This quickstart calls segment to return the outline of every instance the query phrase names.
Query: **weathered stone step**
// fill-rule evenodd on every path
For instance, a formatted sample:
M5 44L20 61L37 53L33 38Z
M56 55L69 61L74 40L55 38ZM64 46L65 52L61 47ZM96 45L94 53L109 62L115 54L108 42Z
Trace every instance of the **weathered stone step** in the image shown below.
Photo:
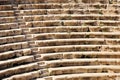
M5 77L11 76L17 74L19 74L28 72L39 69L38 64L36 63L31 63L23 65L22 65L15 67L10 68L3 70L0 71L0 77L1 79Z
M101 51L99 52L106 51L115 52L119 52L120 50L120 45L115 46L117 45L63 45L61 46L52 46L42 47L38 47L38 52L39 54L50 53L63 52L72 52L75 51L73 52L80 51Z
M10 29L8 30L0 30L0 37L13 36L18 35L22 35L22 29ZM5 27L4 26L4 28L5 28Z
M0 46L0 52L10 51L22 49L30 47L29 46L28 42L15 42L17 43L12 43L1 45Z
M37 47L50 46L55 46L68 45L105 45L103 44L108 45L120 45L120 39L110 39L96 38L98 39L94 38L77 38L73 39L60 39L46 40L42 41L44 40L39 40L33 41L36 43L34 43Z
M105 20L96 20L98 21L94 20L52 20L54 21L50 20L48 21L35 21L27 22L25 23L26 27L42 27L47 26L45 27L50 26L119 26L120 25L120 21Z
M0 5L0 12L3 11L8 10L12 10L13 9L12 5Z
M94 66L74 66L64 67L52 68L48 68L49 74L50 76L55 75L53 76L58 75L72 74L77 74L81 73L79 74L84 73L119 73L120 71L120 66L112 65L96 65Z
M18 24L16 23L3 23L5 24L0 24L0 30L6 30L13 29L17 29L18 28Z
M92 52L87 51L85 52L81 52L77 51L79 52L61 52L63 53L59 52L58 53L54 53L46 54L48 53L44 54L46 53L42 54L39 54L37 55L41 57L37 57L44 61L57 60L61 59L59 60L64 59L69 59L80 58L84 58L82 59L87 58L120 58L120 56L119 52L98 52L90 51Z
M71 15L67 14L69 15L65 14L67 15L38 15L34 16L36 15L32 16L23 16L23 20L27 22L30 21L40 21L53 20L114 20L115 21L120 20L120 15Z
M0 45L3 44L13 43L18 42L26 41L25 36L26 35L16 35L18 36L14 36L2 37L0 39Z
M54 3L45 3L47 4L42 3L38 4L37 3L35 4L19 4L18 7L19 10L32 9L89 9L87 8L92 9L105 9L110 8L115 9L120 7L119 4L108 4L110 5L104 4L90 4L76 3L61 3L63 4L56 3L52 4Z
M37 78L39 78L41 74L39 73L42 71L38 70L35 70L37 71L32 71L27 73L19 74L11 76L11 77L5 78L2 80L29 80Z
M33 3L31 4L40 3L86 3L84 4L90 3L88 4L92 3L96 4L94 3L107 4L114 4L120 1L116 0L111 1L103 0L105 1L101 0L88 0L90 1L82 0L61 0L63 1L59 0L28 0L22 1L24 0L18 0L20 1L16 1L20 4L25 4L30 3L28 4Z
M53 79L54 80L73 80L71 79L76 80L115 80L113 79L118 80L120 79L119 77L120 75L119 73L85 73L83 74L69 74L56 76L52 76ZM49 79L43 79L45 80L51 79L49 80L53 80L52 79L48 78ZM38 80L42 80L40 79L35 79Z
M10 5L12 2L9 0L0 0L0 5Z
M0 62L0 70L1 70L11 67L21 65L27 63L29 63L35 61L34 56L23 56L21 57L12 59L1 61Z
M45 67L48 68L53 68L57 67L55 68L60 67L65 67L74 66L72 67L77 66L87 66L100 65L104 65L108 66L109 65L116 65L117 66L118 64L118 67L120 63L120 59L116 58L118 59L114 58L88 58L84 59L64 59L58 60L44 61L42 62L45 62Z
M89 32L87 31L92 32L120 32L120 28L116 26L101 26L103 27L97 26L64 26L66 27L62 26L56 26L52 27L39 27L29 28L25 31L30 34L44 33L48 33L61 32Z
M114 15L119 15L120 11L119 13L119 9L113 9L115 10L111 9L32 9L30 10L20 10L22 11L18 14L21 14L21 16L26 15L45 15L58 14L72 14L70 15L75 14L80 14L78 15L83 14L94 14L92 15L96 14L103 15L109 15L107 14Z
M0 53L0 60L4 60L11 59L23 56L33 55L32 51L30 50L32 49L22 49L18 50L10 51L6 52L8 51Z
M0 20L0 24L3 23L11 23L16 22L16 18L14 17L1 17Z
M49 33L35 34L30 34L32 35L34 40L41 40L54 39L61 39L74 38L116 38L114 39L119 38L120 38L120 33L118 32L65 32L59 33L61 32L56 33L52 32L54 33Z
M0 11L0 17L7 17L14 16L14 11L10 10L12 11Z

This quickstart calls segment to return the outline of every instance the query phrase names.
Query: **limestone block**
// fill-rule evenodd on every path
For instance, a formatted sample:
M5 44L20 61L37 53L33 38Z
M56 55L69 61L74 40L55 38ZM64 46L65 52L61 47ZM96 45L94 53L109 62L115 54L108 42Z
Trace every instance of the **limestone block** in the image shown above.
M10 29L10 26L6 24L0 24L0 30L5 30Z
M13 38L15 42L24 41L25 41L25 36L14 36Z
M32 15L45 15L46 14L46 10L32 10Z
M35 21L42 21L44 17L42 16L34 16L33 19ZM44 18L44 20L45 20L45 19Z
M7 43L7 42L6 38L0 38L0 44L2 44Z
M18 35L22 34L22 30L20 29L17 29L13 30L13 31L15 35Z
M1 5L0 8L0 10L9 10L13 9L11 5Z
M4 31L8 34L6 35L9 36L14 35L14 31L12 30L11 30Z
M30 16L26 16L28 17L24 16L23 17L24 21L32 21L34 19Z
M12 11L1 11L0 14L0 16L4 17L9 16L14 16L14 12Z
M66 21L65 23L64 21L64 26L80 26L81 24L81 22L77 21Z
M31 49L25 49L24 51L23 49L22 55L26 56L32 54L32 53Z
M61 14L61 10L57 9L58 10L47 10L47 14Z
M24 42L20 45L23 45L21 46L24 50L24 48L28 48L29 46L28 42Z
M0 31L0 37L5 36L8 34L4 31Z
M13 37L8 37L6 38L7 42L7 43L11 43L14 42L14 41Z
M11 49L16 50L17 49L21 49L21 44L19 43L12 43L14 44L10 44Z

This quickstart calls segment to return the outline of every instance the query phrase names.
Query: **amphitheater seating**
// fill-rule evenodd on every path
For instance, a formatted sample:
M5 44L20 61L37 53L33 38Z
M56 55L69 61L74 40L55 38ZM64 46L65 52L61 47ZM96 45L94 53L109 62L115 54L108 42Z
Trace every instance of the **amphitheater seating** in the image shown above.
M120 80L120 40L120 0L0 0L0 80Z

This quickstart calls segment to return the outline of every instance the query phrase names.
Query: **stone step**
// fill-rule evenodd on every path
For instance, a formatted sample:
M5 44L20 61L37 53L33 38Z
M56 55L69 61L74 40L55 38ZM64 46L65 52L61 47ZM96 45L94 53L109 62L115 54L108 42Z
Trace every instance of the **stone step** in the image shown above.
M72 80L70 79L77 80L105 80L103 79L110 80L115 80L113 79L119 80L120 78L119 79L120 74L118 73L86 73L82 74L69 74L65 75L53 76L53 80ZM43 79L46 80L48 79ZM39 80L39 79L38 78L38 80Z
M28 15L32 15L30 16L35 15L49 15L53 14L51 15L55 14L53 15L57 14L61 15L59 14L72 14L70 15L76 14L77 16L77 14L81 15L90 14L88 15L92 14L95 15L93 14L97 15L95 14L100 15L109 15L107 14L114 15L119 15L120 11L119 13L119 9L106 9L108 10L104 9L32 9L28 10L21 10L20 14L22 15L20 16Z
M18 50L10 51L6 52L8 51L0 53L0 60L3 61L1 60L6 60L15 58L23 56L33 55L33 54L31 50L32 49L22 49Z
M14 16L14 11L10 10L11 11L0 11L0 17L7 17Z
M68 45L105 45L103 44L108 45L120 45L120 39L110 39L96 38L98 39L94 38L77 38L73 39L58 39L46 40L42 41L44 40L38 40L34 41L35 43L34 44L38 47L51 46L55 46Z
M18 28L18 24L16 23L3 23L5 24L0 24L0 30L6 30L13 29L17 29Z
M13 36L18 35L22 35L22 29L12 29L6 30L8 29L4 30L0 30L0 37Z
M0 62L0 70L3 70L4 68L4 70L11 67L16 66L17 66L28 63L35 61L34 57L32 56L22 56L24 57L20 57L12 59L1 61Z
M74 32L89 32L87 31L92 32L120 32L120 28L116 26L101 26L103 27L97 26L64 26L66 27L62 26L55 26L51 27L38 27L28 28L26 31L27 33L32 34L45 33L53 33L57 32L55 33L62 32L60 33L65 32L69 32L67 33Z
M32 71L28 73L19 74L8 77L3 79L4 80L29 80L37 78L41 77L40 76L40 70L34 70L36 71Z
M80 51L98 51L103 52L101 51L115 52L119 52L120 50L120 46L119 45L115 46L117 45L64 45L60 46L52 46L42 47L38 47L38 52L39 54L50 53L63 52L72 52L75 51L73 52Z
M82 74L87 73L119 73L120 71L120 67L119 69L120 66L112 65L97 65L93 66L76 66L72 67L74 66L64 67L52 68L48 68L49 74L49 76L55 75L53 76L58 75L72 74L80 74L84 73Z
M3 70L0 71L0 77L1 79L5 77L11 76L17 74L19 74L28 72L39 69L38 64L36 63L31 63L23 65L22 65L15 67L10 68Z
M32 35L34 40L42 40L55 39L62 39L75 38L113 38L118 39L120 37L120 33L118 32L57 32L59 33L52 32L54 33L49 33L35 34L30 34Z
M18 42L26 41L25 36L26 35L16 35L18 36L14 36L2 37L0 39L0 45L3 44L13 43Z
M38 15L34 16L36 15L32 16L23 16L23 20L27 22L30 21L40 21L53 20L114 20L115 21L120 20L120 16L118 15L69 15L65 14L67 15Z
M94 20L52 20L54 21L51 20L49 21L36 21L26 22L25 26L26 25L28 27L38 27L51 26L119 26L120 25L120 21L105 20L96 20L98 21Z
M41 3L42 4L37 3L35 4L19 4L18 7L19 10L32 9L88 9L86 8L93 9L105 9L110 8L115 9L120 7L119 4L108 4L110 5L104 4L91 4L77 3L61 3L63 4L56 3L52 4L54 3L45 3L47 4Z
M14 17L1 17L0 20L0 24L3 23L11 23L16 22L16 18Z
M58 60L61 59L59 60L64 59L73 59L77 58L75 59L80 58L84 58L82 59L87 58L119 58L120 56L119 52L97 52L93 51L89 52L90 51L82 52L77 51L75 52L62 52L47 54L48 53L40 54L37 55L39 59L40 57L42 61L47 61L54 60Z
M118 0L109 1L105 0L106 1L100 0L91 0L87 1L83 0L74 0L76 1L72 0L74 1L70 0L61 0L63 1L59 0L44 0L46 1L42 0L28 0L24 1L21 0L17 1L19 4L25 4L30 3L28 4L33 3L31 4L40 3L82 3L86 4L89 3L89 4L93 3L96 4L94 3L107 4L114 4L118 2Z
M120 62L120 59L116 58L118 59L114 58L87 58L83 59L79 58L81 59L65 59L57 60L43 61L44 63L45 61L45 67L48 68L55 68L60 67L58 68L63 67L68 67L73 66L71 67L78 66L84 66L82 67L87 66L100 65L106 65L106 66L110 65L114 65L119 66Z
M0 46L0 52L3 52L16 50L27 48L29 48L29 46L28 42L15 42L17 43L12 43L1 45Z
M0 12L3 11L8 10L12 10L13 9L12 5L0 5Z

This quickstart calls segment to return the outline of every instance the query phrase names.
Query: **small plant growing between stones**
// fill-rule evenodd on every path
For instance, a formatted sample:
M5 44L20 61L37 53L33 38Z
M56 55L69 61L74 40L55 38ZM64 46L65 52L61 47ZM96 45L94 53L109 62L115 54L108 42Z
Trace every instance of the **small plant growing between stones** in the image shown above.
M102 11L99 11L99 14L103 15Z
M109 0L109 4L113 4L113 0Z
M97 5L96 8L99 9L101 8L100 5Z

